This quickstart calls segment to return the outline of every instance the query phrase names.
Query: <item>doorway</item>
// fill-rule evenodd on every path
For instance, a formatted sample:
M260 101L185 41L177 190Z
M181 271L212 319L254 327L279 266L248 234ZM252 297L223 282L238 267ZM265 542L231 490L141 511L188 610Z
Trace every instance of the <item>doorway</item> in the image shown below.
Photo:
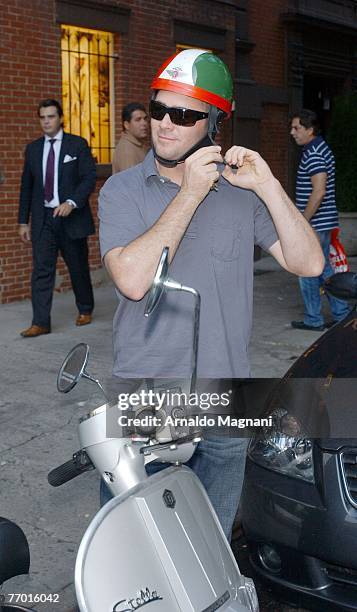
M325 137L330 124L332 110L335 97L343 93L344 85L344 78L328 77L312 74L304 74L303 85L303 107L310 109L316 112L318 116L323 137Z

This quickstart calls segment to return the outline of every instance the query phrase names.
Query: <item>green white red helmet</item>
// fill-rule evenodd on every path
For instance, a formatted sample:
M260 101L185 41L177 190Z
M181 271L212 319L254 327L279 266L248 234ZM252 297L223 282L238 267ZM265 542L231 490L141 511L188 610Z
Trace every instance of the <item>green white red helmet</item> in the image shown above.
M151 83L151 88L157 90L166 90L185 95L205 102L219 109L229 116L232 110L233 90L233 83L231 75L226 65L220 58L209 51L198 49L186 49L170 57L161 67Z

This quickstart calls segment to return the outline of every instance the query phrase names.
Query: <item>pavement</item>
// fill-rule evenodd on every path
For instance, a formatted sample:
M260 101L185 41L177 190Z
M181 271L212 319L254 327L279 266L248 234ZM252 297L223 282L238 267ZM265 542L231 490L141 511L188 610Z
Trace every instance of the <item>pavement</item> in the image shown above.
M116 305L116 299L112 285L108 283L95 288L96 307L92 324L84 327L75 327L76 312L72 292L55 294L52 315L52 334L32 339L23 339L18 333L30 325L31 309L29 300L0 306L1 341L0 362L1 381L0 416L0 476L1 498L0 515L15 521L22 527L28 538L31 552L31 566L29 575L14 578L5 583L3 593L44 594L58 594L59 604L39 603L34 606L38 612L70 612L76 609L73 578L76 553L83 533L98 509L98 476L92 471L59 488L49 487L46 474L54 467L71 458L73 452L79 449L76 426L79 417L88 411L88 407L102 403L93 384L84 380L68 395L59 394L56 389L56 376L64 357L73 346L81 341L90 345L89 372L97 378L104 379L110 377L112 362L112 319ZM301 319L303 315L301 299L296 278L283 270L268 256L255 263L254 318L250 355L253 377L281 377L297 357L319 336L318 332L292 330L290 323L291 319ZM357 258L350 260L352 270L357 270Z

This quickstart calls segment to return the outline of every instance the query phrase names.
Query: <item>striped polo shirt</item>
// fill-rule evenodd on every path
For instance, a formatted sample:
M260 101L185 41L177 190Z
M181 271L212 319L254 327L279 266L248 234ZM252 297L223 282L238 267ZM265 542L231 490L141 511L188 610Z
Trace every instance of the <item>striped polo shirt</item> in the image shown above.
M335 162L333 154L330 148L321 136L317 136L309 143L303 147L303 151L297 174L296 187L296 205L301 212L304 212L310 195L312 191L312 186L311 177L316 174L323 172L327 174L326 192L325 196L316 212L310 220L312 227L317 231L321 231L330 230L338 226L338 216L335 198Z

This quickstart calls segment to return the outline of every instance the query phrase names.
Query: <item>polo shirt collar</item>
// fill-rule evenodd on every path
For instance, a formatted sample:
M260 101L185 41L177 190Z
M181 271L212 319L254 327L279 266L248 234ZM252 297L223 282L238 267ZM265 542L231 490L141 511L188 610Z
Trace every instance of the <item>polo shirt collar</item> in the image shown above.
M309 150L315 146L317 146L323 139L321 135L317 135L313 140L308 143L309 144L304 145L303 149L304 151L308 151Z
M152 148L151 148L144 159L142 163L142 168L145 180L147 180L152 177L156 177L161 182L176 184L177 183L173 183L170 179L159 174L156 164L154 154ZM220 176L225 167L223 163L218 165L217 163L220 174ZM218 181L222 181L221 175Z
M154 154L152 149L150 149L143 162L142 167L144 175L145 181L152 177L156 177L160 182L171 183L172 181L168 178L159 174L156 164Z

